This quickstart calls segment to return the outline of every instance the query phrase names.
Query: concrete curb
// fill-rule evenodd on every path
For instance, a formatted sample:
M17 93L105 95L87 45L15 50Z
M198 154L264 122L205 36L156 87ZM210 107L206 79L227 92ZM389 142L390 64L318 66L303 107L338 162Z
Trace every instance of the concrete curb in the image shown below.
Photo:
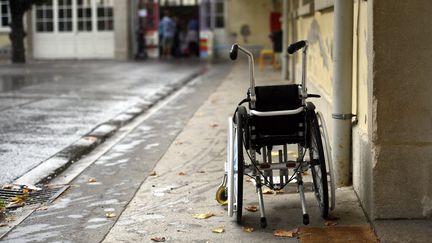
M98 125L91 131L72 144L67 147L50 158L42 162L31 170L14 181L13 184L22 185L29 185L46 184L81 158L89 153L100 144L117 132L120 128L134 120L138 116L146 112L155 105L206 71L206 68L201 68L178 80L174 81L151 97L127 109L113 118L105 122Z

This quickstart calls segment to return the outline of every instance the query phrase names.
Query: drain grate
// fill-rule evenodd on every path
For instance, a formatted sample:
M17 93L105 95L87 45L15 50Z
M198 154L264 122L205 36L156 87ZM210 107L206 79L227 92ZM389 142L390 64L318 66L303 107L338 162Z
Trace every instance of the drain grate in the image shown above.
M0 189L0 201L2 201L6 204L12 203L12 198L17 197L26 198L23 201L25 205L38 204L42 204L47 202L50 203L66 190L70 186L66 185L45 185L40 188L32 190L26 187L22 186L14 186L7 188Z

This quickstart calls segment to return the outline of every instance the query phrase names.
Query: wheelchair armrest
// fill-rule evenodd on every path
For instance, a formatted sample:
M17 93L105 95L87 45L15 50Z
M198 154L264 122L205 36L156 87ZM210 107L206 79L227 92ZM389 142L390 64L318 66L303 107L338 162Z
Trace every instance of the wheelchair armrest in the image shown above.
M259 116L274 116L289 115L293 115L298 114L304 111L304 107L299 107L299 108L292 110L271 111L263 112L254 110L250 110L250 112L252 115Z

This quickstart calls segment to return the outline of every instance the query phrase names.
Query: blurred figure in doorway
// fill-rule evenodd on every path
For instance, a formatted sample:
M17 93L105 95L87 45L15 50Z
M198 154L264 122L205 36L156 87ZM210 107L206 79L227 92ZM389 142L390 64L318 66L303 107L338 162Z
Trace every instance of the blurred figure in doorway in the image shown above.
M198 33L199 25L197 19L194 17L190 19L187 24L187 34L186 39L188 43L189 52L191 56L199 56L199 52L198 37L199 39Z
M168 10L164 11L164 16L161 21L159 27L161 35L162 49L162 58L166 58L170 57L172 50L176 29L176 24L172 18L171 17L170 13Z

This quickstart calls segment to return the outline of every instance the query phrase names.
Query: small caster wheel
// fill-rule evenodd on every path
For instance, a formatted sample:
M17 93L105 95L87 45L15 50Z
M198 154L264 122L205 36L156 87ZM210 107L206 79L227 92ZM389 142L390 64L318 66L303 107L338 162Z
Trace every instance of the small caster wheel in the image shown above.
M226 205L227 203L228 197L227 199L227 194L226 187L222 186L218 187L218 188L216 192L216 201L221 205Z
M260 219L260 224L261 228L266 228L267 226L267 222L265 217L261 218Z
M304 214L303 217L303 223L304 225L308 225L309 223L309 215L308 214Z

